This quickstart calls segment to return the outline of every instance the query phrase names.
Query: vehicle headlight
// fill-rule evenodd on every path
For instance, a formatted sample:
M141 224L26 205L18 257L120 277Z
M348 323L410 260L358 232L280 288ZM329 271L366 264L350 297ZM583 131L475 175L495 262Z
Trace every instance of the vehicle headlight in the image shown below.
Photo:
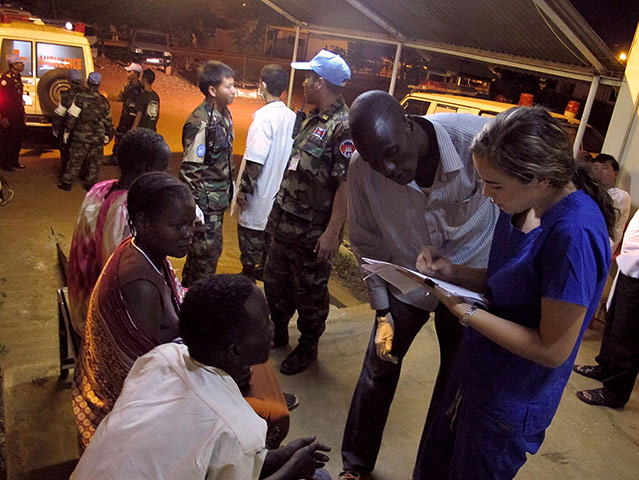
M142 53L142 49L140 48L134 48L134 52L137 54L141 54Z
M171 53L169 52L165 52L162 54L166 57L171 57Z

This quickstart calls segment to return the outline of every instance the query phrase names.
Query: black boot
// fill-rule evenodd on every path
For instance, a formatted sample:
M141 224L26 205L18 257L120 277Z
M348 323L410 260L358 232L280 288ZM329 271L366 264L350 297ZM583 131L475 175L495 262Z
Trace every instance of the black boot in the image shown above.
M318 345L317 341L311 342L300 339L296 347L287 357L282 363L280 367L280 373L287 375L294 375L302 372L312 364L317 358Z

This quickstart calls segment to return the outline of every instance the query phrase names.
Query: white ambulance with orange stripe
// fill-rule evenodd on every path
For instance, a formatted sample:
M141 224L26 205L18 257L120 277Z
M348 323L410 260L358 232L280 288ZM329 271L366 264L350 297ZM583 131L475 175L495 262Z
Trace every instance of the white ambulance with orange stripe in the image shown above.
M30 16L28 12L0 8L0 71L4 72L8 69L7 56L11 54L18 54L24 61L24 69L22 76L27 127L50 126L50 119L59 102L61 92L70 87L67 78L68 69L78 69L85 80L94 69L90 43L84 35L82 24L77 24L74 32L62 28L45 24L41 19Z

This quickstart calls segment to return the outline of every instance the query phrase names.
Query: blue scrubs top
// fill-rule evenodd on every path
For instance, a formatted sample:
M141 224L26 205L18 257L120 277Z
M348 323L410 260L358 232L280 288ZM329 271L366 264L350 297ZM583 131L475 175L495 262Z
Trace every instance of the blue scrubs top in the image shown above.
M489 311L498 316L528 327L539 328L542 298L550 298L588 307L587 312L577 341L568 359L558 368L548 368L509 352L471 328L467 328L460 348L456 372L464 401L472 402L484 411L489 411L492 419L524 430L524 434L533 434L544 430L551 422L568 379L584 331L596 309L608 274L611 258L607 229L599 207L585 192L578 190L567 196L542 215L540 226L526 234L513 226L511 216L502 212L496 226L487 269L487 297L492 303Z

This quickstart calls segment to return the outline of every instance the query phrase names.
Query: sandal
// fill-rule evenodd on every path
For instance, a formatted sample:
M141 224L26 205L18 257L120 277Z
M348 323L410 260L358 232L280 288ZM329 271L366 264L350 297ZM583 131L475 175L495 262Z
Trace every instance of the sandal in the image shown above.
M603 367L599 365L592 366L584 365L573 365L573 371L585 377L591 378L596 380L603 381L606 377L606 373Z
M624 404L613 400L608 397L603 388L597 388L599 389L586 390L577 392L576 395L581 401L590 405L601 406L612 408L623 408Z

